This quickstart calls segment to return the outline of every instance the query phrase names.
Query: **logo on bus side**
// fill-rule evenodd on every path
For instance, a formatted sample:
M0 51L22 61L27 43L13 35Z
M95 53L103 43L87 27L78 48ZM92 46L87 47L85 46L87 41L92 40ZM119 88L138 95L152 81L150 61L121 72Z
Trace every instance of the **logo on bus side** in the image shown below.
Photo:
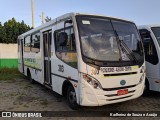
M121 80L120 83L122 86L126 84L126 81L125 80Z

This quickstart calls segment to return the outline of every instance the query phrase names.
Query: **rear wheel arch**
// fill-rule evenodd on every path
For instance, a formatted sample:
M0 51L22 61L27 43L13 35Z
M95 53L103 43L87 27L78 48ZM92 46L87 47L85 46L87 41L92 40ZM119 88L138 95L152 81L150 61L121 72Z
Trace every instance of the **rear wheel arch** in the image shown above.
M31 77L31 74L29 68L27 68L27 77Z
M34 84L35 82L34 78L33 80L32 77L29 67L28 69L27 67L27 76L28 80L32 83L30 84Z

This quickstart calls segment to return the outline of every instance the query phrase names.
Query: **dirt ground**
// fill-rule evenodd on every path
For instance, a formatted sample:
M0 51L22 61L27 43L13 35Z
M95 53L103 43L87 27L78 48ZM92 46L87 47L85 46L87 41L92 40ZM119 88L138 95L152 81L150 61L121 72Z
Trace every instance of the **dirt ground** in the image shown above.
M0 81L0 111L73 111L73 110L69 108L64 97L62 97L52 91L37 83L38 84L31 84L28 80L24 79L13 79L15 80L10 80ZM160 111L160 93L155 92L151 92L146 95L144 95L141 97L137 99L124 102L100 107L81 107L79 111L83 111L83 113L78 113L79 115L77 116L82 116L79 114L83 114L88 112L97 111ZM38 118L36 119L45 120L43 119L50 120L54 119L59 120L75 120L73 119L80 120L88 120L92 119L97 120L122 120L120 119L127 120L143 119L145 120L160 119L160 118L152 117L144 118L140 117L140 118L135 117L131 118L127 117L128 118L122 117L71 117L67 117L63 116L61 117L54 117ZM0 120L15 119L15 120L24 119L29 120L32 118L0 118ZM33 120L35 119L34 117Z

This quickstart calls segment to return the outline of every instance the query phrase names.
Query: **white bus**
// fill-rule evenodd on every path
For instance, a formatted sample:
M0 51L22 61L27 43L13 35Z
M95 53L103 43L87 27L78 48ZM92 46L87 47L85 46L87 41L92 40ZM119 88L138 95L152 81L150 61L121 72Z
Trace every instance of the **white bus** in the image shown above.
M160 92L160 62L160 25L143 25L138 27L139 30L143 41L145 54L146 66L146 91L149 90L158 91Z
M116 18L97 15L74 13L70 13L61 16L41 26L31 30L23 34L18 37L19 55L19 71L28 77L32 82L36 81L46 86L61 95L66 96L70 107L73 109L77 109L79 105L84 106L101 106L107 104L115 103L137 98L142 95L144 87L145 77L145 65L142 42L137 28L133 22Z

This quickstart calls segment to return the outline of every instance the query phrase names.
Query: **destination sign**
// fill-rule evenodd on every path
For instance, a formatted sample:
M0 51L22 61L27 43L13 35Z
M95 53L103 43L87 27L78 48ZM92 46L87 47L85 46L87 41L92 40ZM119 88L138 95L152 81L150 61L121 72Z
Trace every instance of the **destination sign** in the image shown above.
M128 71L132 71L134 69L135 71L135 66L131 67L133 66L126 66L124 67L101 67L100 70L102 73L108 73L119 72ZM137 68L137 67L136 66L136 68Z

